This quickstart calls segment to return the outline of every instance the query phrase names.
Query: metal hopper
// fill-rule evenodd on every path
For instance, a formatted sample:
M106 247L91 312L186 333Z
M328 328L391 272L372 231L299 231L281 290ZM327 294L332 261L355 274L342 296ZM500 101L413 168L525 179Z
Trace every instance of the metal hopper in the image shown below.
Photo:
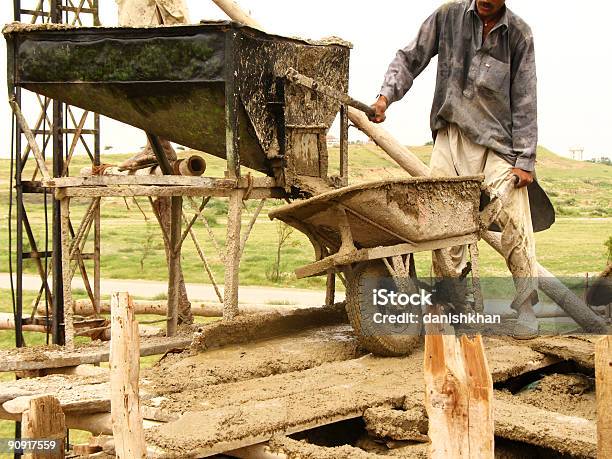
M283 78L289 68L322 81L341 91L347 91L350 45L343 42L314 42L271 35L231 22L207 22L200 25L146 28L71 28L50 25L34 26L15 24L6 27L4 33L8 42L8 73L9 83L118 120L178 143L228 160L235 169L240 164L282 179L288 188L296 175L327 178L327 153L325 137L340 107L339 103L300 86L290 84Z

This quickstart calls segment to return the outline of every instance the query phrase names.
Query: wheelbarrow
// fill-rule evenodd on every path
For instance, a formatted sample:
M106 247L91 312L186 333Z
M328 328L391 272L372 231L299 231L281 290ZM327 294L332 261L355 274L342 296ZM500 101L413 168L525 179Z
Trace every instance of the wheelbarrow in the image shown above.
M377 331L371 319L373 289L380 287L391 278L400 290L414 290L416 284L410 281L416 277L413 254L464 245L468 246L471 254L475 310L481 313L484 308L478 281L477 244L482 230L487 229L497 216L514 184L510 179L498 195L493 195L489 204L480 212L481 193L483 189L483 176L449 178L407 178L354 185L322 194L308 200L296 202L278 208L269 213L270 219L278 219L304 233L310 240L315 250L316 261L296 270L297 278L303 278L342 272L346 281L346 308L350 322L362 346L374 354L386 356L406 355L412 351L420 338L421 324L398 324L387 326L384 335Z

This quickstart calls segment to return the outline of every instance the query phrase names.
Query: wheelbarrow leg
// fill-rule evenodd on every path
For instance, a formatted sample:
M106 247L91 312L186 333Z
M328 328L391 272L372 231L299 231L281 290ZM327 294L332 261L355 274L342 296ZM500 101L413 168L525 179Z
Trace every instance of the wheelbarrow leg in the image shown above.
M479 251L477 243L469 244L469 249L471 261L472 279L472 286L474 299L475 303L474 308L477 313L484 313L484 301L480 283L479 262Z
M333 306L335 302L335 290L336 276L335 269L329 269L327 275L326 301L325 302L326 306Z
M341 246L337 254L344 254L353 252L357 249L354 244L351 230L346 213L345 209L341 206L335 206L338 218L338 229L340 233L341 237Z

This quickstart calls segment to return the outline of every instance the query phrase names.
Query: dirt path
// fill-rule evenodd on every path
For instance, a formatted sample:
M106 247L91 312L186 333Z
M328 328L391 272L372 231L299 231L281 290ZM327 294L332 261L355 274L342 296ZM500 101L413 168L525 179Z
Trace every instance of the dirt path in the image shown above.
M285 288L250 286L241 286L239 303L248 304L288 304L298 306L319 306L325 304L325 291ZM121 292L126 291L135 297L150 298L167 293L167 283L158 281L101 279L101 295L109 295L114 292ZM219 302L212 286L208 284L185 284L191 301ZM35 275L23 275L23 282L24 290L38 291L40 287L40 278ZM10 289L10 279L8 273L0 273L0 289ZM75 278L72 283L73 289L85 289L82 280ZM341 302L344 298L344 293L338 291L336 300Z

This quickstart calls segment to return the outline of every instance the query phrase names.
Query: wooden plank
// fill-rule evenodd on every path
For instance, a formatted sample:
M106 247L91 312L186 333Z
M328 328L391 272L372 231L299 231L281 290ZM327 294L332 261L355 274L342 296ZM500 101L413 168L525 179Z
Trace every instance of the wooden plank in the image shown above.
M139 340L138 327L130 297L127 293L114 293L111 298L111 344L110 369L111 409L113 434L117 457L122 458L146 458L146 450L144 438L143 418L140 407L139 388L139 348L140 344Z
M199 383L192 381L188 388L175 395L171 392L175 386L169 387L167 397L176 401L189 400L191 412L174 421L146 433L148 444L171 450L176 454L187 453L202 457L263 442L277 433L293 433L347 419L361 417L366 409L374 407L400 407L413 404L421 404L424 384L422 374L423 352L417 352L407 358L379 358L372 356L320 365L304 371L297 371L224 384L211 384L208 379ZM493 367L507 375L507 366L500 363L514 359L512 352L497 356L492 352ZM518 352L516 366L525 355ZM192 366L197 356L184 364Z
M596 386L597 408L597 419L598 457L603 458L608 458L612 457L612 336L606 336L597 341L595 359Z
M595 352L595 346L594 339L584 336L548 336L529 341L527 345L534 350L541 353L577 363L581 367L592 370L595 364L594 358Z
M534 406L518 402L512 399L512 395L496 392L494 404L495 418L495 435L501 438L547 448L572 457L586 457L595 458L597 453L597 441L596 422L573 416L568 416L534 407Z
M238 184L237 180L227 179L221 179L190 176L168 175L159 176L153 175L102 175L104 176L91 175L93 176L52 178L42 181L44 187L57 188L86 187L97 186L118 186L141 185L176 186L190 186L202 188L235 188Z
M47 451L40 450L35 452L24 454L23 458L30 459L65 458L65 441L66 427L64 414L57 399L52 396L47 395L45 396L37 397L30 400L28 409L22 414L21 437L24 439L41 440L54 440L58 443L51 454Z
M165 197L178 196L201 197L205 196L218 197L228 197L235 188L217 188L186 186L173 186L167 187L134 185L123 187L88 187L58 188L56 191L56 199L60 199L64 197L81 197L85 198L102 197L126 197L149 196L156 196ZM268 198L282 198L287 196L286 192L281 188L255 188L249 195L249 199L254 200Z
M178 323L180 296L181 291L180 286L181 281L184 283L182 279L181 258L181 249L182 243L181 239L182 227L182 197L176 196L171 199L168 257L168 298L166 330L166 336L170 337L176 335Z
M238 306L239 271L241 253L241 220L243 201L243 191L237 190L230 195L229 203L227 227L225 267L224 304L224 319L230 320L236 317L239 313Z
M41 182L42 186L50 188L67 188L76 187L109 186L146 185L171 186L185 186L214 189L219 188L277 188L276 180L271 177L257 177L249 179L245 178L236 179L201 177L203 176L161 175L90 175L92 176L50 178L46 179Z
M109 397L110 389L109 383L89 384L76 384L74 390L70 388L63 388L61 384L56 387L57 382L62 380L62 379L50 379L54 383L47 386L45 380L37 380L41 383L37 387L33 389L34 393L31 395L22 395L6 401L2 404L3 409L8 413L17 415L24 412L28 409L30 402L38 396L54 394L61 406L64 413L88 413L105 412L109 411L111 406ZM84 381L84 378L73 378L65 377L63 380L68 387L74 382ZM2 393L0 396L3 398L10 396L10 393ZM104 379L108 379L108 375L104 375Z
M387 247L380 247L363 249L352 252L348 254L334 254L316 262L297 269L295 271L297 278L313 277L325 274L331 269L335 267L355 263L413 253L436 250L438 249L470 244L477 242L477 235L470 234L470 235L456 237L434 241L429 241L412 244L403 244Z
M58 368L105 362L109 361L109 343L104 343L97 345L80 347L72 351L62 349L42 347L13 349L4 350L0 351L0 372L29 371L50 368ZM175 349L185 349L191 345L192 337L178 336L174 338L159 337L143 338L140 353L141 357L155 355L160 355Z

